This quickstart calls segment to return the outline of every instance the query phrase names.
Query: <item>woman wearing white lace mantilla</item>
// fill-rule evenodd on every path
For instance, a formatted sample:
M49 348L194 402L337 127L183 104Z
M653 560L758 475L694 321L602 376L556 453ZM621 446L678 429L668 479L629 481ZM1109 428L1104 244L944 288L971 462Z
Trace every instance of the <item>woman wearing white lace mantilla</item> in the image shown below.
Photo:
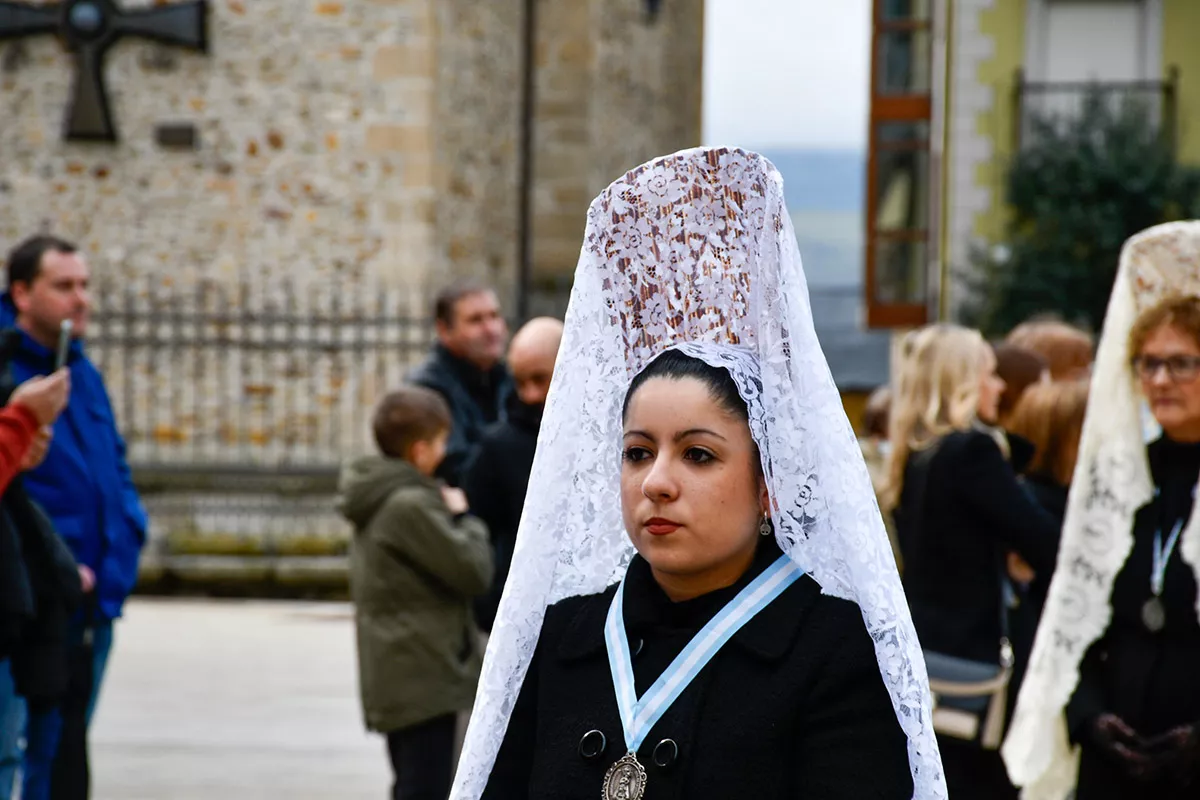
M1197 583L1200 566L1200 517L1193 503L1200 470L1200 221L1155 226L1128 241L1123 251L1095 367L1090 400L1055 573L1004 754L1011 778L1031 800L1064 800L1075 786L1077 800L1180 800L1200 796L1200 630ZM1162 431L1146 444L1142 400Z
M657 799L667 798L945 798L924 666L865 465L814 333L802 269L777 170L763 158L737 149L697 149L654 160L616 181L592 204L510 576L501 602L452 798Z

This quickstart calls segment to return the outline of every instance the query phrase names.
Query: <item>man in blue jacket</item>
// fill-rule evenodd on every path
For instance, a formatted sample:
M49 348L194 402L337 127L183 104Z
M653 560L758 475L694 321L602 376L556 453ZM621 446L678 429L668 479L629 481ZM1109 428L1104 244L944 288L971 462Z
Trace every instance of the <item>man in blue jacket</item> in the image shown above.
M25 763L26 797L36 796L27 784L47 776L61 737L64 751L71 750L72 773L83 772L82 780L86 788L86 727L94 709L113 639L113 621L121 615L123 603L136 584L140 554L148 522L126 464L124 443L117 430L111 404L100 373L84 353L79 337L70 344L67 361L72 376L69 404L55 424L49 452L40 466L24 475L28 492L46 511L81 567L86 567L85 584L92 584L85 611L72 627L77 652L85 656L72 658L73 684L82 685L57 713L30 716L27 729ZM7 260L8 291L0 299L0 328L15 326L22 335L10 368L16 381L52 372L61 323L70 318L75 337L85 336L90 308L88 264L71 243L49 236L35 236L16 246ZM61 758L53 780L58 783L63 762Z

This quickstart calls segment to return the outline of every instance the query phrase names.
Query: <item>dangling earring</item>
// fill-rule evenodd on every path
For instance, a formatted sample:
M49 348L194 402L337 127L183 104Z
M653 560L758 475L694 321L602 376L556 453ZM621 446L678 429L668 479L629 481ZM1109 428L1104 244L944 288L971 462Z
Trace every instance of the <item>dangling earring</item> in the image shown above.
M773 524L770 517L764 515L760 524L759 529L760 535L764 537L771 536L774 532Z

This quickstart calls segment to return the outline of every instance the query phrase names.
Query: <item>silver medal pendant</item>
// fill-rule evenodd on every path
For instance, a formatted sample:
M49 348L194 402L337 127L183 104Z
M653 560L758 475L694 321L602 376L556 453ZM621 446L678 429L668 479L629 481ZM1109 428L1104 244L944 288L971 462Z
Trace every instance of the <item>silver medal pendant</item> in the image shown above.
M630 752L614 763L606 773L603 786L602 800L643 800L647 782L647 774L645 769L638 761L634 753Z
M1166 612L1160 598L1156 596L1153 596L1144 603L1141 612L1141 616L1143 623L1148 630L1153 633L1158 633L1162 631L1165 626L1166 618Z

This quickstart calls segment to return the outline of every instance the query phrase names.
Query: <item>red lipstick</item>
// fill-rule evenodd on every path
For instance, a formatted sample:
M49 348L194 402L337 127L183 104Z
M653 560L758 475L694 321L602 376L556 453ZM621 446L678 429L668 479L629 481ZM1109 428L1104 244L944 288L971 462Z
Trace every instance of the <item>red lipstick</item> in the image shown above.
M682 526L678 523L668 519L656 517L647 520L644 526L649 533L656 536L663 536L674 532Z

